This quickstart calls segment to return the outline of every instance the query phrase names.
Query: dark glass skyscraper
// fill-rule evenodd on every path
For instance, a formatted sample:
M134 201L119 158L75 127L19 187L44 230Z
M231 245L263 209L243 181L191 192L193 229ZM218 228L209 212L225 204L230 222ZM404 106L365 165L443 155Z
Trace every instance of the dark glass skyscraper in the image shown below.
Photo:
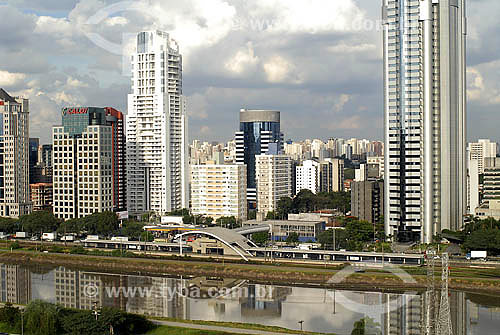
M251 205L249 208L255 208L256 196L256 182L255 167L256 155L264 154L268 152L270 143L276 143L279 149L283 151L283 135L280 130L280 112L268 110L250 110L242 109L240 112L240 131L236 132L235 136L236 146L236 164L247 164L247 198Z

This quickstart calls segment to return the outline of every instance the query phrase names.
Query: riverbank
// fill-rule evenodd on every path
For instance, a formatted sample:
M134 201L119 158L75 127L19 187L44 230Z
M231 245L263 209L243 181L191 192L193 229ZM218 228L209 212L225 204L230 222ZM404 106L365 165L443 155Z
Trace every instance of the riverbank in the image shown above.
M5 263L21 265L32 268L41 267L52 268L60 266L82 270L108 272L120 274L182 276L209 276L244 279L259 283L279 285L288 285L309 286L330 288L386 291L417 290L425 290L427 283L426 268L401 268L413 277L413 282L404 282L392 273L375 270L368 270L364 273L355 273L348 276L340 283L332 284L331 279L343 266L314 267L282 266L263 264L231 264L219 262L203 262L190 259L186 257L181 260L167 260L80 255L57 253L47 253L16 250L12 251L0 251L0 263ZM451 269L449 288L471 292L500 294L500 268L463 268ZM435 279L440 280L440 274L436 272ZM438 288L440 283L436 282Z

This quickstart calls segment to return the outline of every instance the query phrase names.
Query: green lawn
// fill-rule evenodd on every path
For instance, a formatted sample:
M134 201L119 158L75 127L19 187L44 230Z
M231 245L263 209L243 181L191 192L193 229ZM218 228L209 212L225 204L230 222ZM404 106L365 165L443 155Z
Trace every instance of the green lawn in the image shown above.
M258 324L244 323L231 322L215 321L193 320L182 320L171 318L154 318L155 320L177 322L185 323L189 325L202 325L223 327L232 328L244 329L249 330L255 330L271 332L287 334L296 334L298 330L294 330L276 326L270 326ZM311 332L303 331L302 334L307 335L320 335L320 333Z
M232 333L224 332L212 331L183 328L172 327L166 326L160 326L154 330L147 333L149 335L228 335Z

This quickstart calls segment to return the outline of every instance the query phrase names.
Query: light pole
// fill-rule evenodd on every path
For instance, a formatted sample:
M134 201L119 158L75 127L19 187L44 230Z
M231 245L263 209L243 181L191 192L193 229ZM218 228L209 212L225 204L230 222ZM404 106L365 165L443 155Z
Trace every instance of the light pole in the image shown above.
M26 310L22 309L21 312L21 335L24 335L24 311Z
M302 320L301 319L298 323L300 324L300 329L301 327L300 331L303 332L303 325L304 321Z
M96 321L98 321L99 311L97 307L98 304L97 301L94 301L93 305L94 303L93 315L94 313L95 317Z

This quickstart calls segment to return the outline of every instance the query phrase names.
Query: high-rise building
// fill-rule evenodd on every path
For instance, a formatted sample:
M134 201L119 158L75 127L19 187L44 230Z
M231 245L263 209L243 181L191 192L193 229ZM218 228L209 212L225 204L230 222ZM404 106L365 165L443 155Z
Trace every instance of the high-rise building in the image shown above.
M483 177L483 200L500 200L500 158L485 158L485 163Z
M320 192L340 192L344 190L344 160L340 159L327 158L320 162Z
M112 142L113 150L112 154L113 176L113 207L115 211L124 211L127 205L126 161L126 143L124 131L124 115L119 111L110 107L105 107L106 115L106 125L111 126L112 130Z
M247 217L246 178L246 166L242 165L222 165L210 164L208 165L191 165L191 206L193 215L205 215L216 219L223 216L228 217L232 216L245 221Z
M29 100L21 98L14 98L5 91L0 88L0 216L16 218L23 215L31 213L31 206L29 190Z
M456 230L462 227L466 200L465 141L466 106L465 53L466 27L465 0L383 0L384 44L385 166L385 216L386 234L396 236L401 240L418 240L430 244L434 235L444 229Z
M124 176L123 165L120 156L123 151L123 142L117 141L115 129L119 128L118 119L123 118L120 112L110 108L83 107L63 108L62 113L62 126L53 126L53 209L55 216L64 219L83 217L96 212L119 210L117 199L123 199L119 191L124 186L119 176Z
M468 172L467 179L467 204L468 214L475 215L475 209L479 206L480 202L480 183L479 164L480 160L476 158L472 158L468 150L467 171ZM484 165L483 170L484 172Z
M257 210L265 215L269 212L275 211L279 200L284 197L292 197L292 161L290 157L285 155L256 155L256 174L257 196Z
M302 190L306 189L310 191L315 194L320 191L320 164L317 160L313 159L311 160L307 160L303 162L302 166L296 166L296 190L297 194Z
M360 218L358 219L374 223L378 222L383 214L384 206L384 186L383 182L373 181L356 181L351 184L351 215Z
M479 139L478 142L468 144L468 149L470 157L470 160L477 160L478 162L479 174L483 174L486 159L496 157L497 153L497 143L492 142L488 139Z
M283 135L280 129L280 112L268 110L254 110L240 109L240 130L235 134L236 146L236 164L245 164L247 167L247 198L252 208L255 208L255 204L257 199L256 192L256 156L262 154L267 154L270 143L276 143L280 151L284 150L284 144Z
M133 216L151 211L162 214L178 209L187 208L189 204L189 171L188 166L187 119L185 101L182 90L182 57L177 43L167 33L160 31L148 31L137 34L136 52L132 56L132 93L128 95L127 136L127 209Z
M38 161L38 164L43 166L44 167L52 167L52 144L45 144L39 147Z
M53 195L53 187L51 183L37 183L35 184L30 184L31 200L33 208L33 211L42 211L40 210L52 211Z
M34 178L36 174L34 170L38 163L39 138L29 138L29 183L31 184L37 182Z

